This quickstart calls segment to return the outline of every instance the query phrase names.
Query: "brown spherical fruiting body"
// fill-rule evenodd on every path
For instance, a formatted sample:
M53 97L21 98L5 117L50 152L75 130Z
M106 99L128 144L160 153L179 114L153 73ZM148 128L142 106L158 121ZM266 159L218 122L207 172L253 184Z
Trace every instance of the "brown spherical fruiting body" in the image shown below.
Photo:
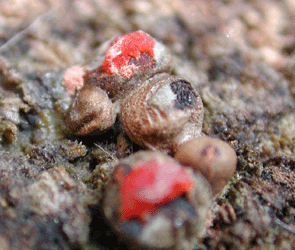
M176 153L174 157L177 160L183 165L190 166L196 171L201 172L206 178L210 184L214 195L219 194L224 188L236 170L237 158L236 154L229 144L225 142L218 139L207 137L200 137L192 140L182 145Z
M77 94L74 99L71 107L67 113L65 117L65 123L70 133L78 135L84 135L104 131L111 127L115 123L116 117L116 107L108 97L105 91L95 86L86 85L81 88Z
M120 161L115 168L105 193L103 204L103 209L105 216L110 224L121 239L129 243L134 249L194 249L197 243L197 239L204 237L210 208L212 201L211 191L208 183L202 174L195 173L189 168L184 168L176 161L171 157L162 154L158 152L146 151L142 151ZM130 191L126 190L128 195L133 192L135 196L136 206L133 206L134 211L122 211L122 208L126 208L123 197L126 186L130 187ZM163 203L161 201L166 193L174 195L177 189L181 185L186 187L183 195L175 196ZM145 206L150 206L155 201L154 210L150 211L138 213L138 209L141 205L141 199L150 201ZM146 173L151 167L156 172ZM133 200L127 199L127 205L132 204ZM147 168L146 171L140 171L145 164ZM165 173L161 172L161 167L167 168ZM152 164L158 164L158 168L153 168ZM129 217L121 216L126 212ZM172 188L167 188L172 181ZM131 176L134 180L130 183ZM143 196L145 193L149 198ZM186 181L190 184L186 186ZM146 182L146 186L141 184ZM160 198L157 200L158 194ZM133 212L136 216L132 216Z
M141 146L149 149L165 151L169 153L175 152L179 145L193 138L200 136L203 122L203 107L202 100L193 86L188 82L183 79L166 73L156 75L145 82L139 87L132 92L122 101L121 110L121 119L124 130L131 140L135 142Z

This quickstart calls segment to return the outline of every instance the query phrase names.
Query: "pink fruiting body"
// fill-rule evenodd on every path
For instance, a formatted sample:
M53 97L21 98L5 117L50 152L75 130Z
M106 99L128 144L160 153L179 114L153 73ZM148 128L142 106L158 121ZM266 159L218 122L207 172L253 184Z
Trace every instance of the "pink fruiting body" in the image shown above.
M71 96L75 96L74 95L83 85L83 76L85 73L83 67L78 66L74 66L68 69L67 69L63 77L63 80L62 85L66 88L66 92Z
M105 61L104 59L103 69L106 73L111 74L115 74L119 73L125 78L129 78L133 73L136 67L134 64L130 63L131 58L138 60L140 56L144 53L148 54L150 57L154 57L154 52L155 40L147 34L142 31L137 31L135 32L126 34L114 40L110 45L110 46L106 52Z
M146 215L154 212L157 207L177 198L188 191L193 185L193 180L183 167L172 162L160 162L155 159L143 163L139 166L133 169L130 173L125 176L120 173L121 191L121 206L119 210L119 215L122 220L127 220L135 217L143 221Z

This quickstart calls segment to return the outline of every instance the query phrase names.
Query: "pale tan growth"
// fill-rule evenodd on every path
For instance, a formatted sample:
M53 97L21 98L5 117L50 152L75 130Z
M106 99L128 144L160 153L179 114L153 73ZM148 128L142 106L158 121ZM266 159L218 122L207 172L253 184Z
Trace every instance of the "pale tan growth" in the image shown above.
M181 146L175 155L175 159L184 165L193 167L195 171L201 172L207 179L211 186L214 195L218 194L223 190L225 186L236 170L237 158L236 154L229 144L225 142L218 139L207 137L200 137L192 140L188 142Z
M65 123L69 131L77 135L84 135L104 131L110 127L115 123L116 117L116 113L115 106L108 97L105 91L96 86L87 85L82 88L78 93L75 98L71 107L66 115Z

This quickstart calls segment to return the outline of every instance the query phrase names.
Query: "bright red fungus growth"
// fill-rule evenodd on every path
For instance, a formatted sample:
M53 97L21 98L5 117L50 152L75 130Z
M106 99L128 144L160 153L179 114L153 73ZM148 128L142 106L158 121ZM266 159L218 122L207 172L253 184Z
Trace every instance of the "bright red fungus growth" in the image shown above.
M118 73L122 75L123 77L128 78L132 75L134 71L136 66L129 61L133 58L138 60L140 56L144 53L148 54L150 57L154 57L154 52L155 40L147 34L142 31L135 31L137 32L130 33L122 36L114 40L110 45L106 53L105 60L104 59L103 69L106 73L111 74Z
M143 221L146 214L153 213L157 207L177 198L188 191L193 185L193 181L190 175L181 166L171 162L160 162L155 159L143 163L139 166L135 168L123 178L121 185L121 206L119 212L120 218L123 220L127 220L136 217Z

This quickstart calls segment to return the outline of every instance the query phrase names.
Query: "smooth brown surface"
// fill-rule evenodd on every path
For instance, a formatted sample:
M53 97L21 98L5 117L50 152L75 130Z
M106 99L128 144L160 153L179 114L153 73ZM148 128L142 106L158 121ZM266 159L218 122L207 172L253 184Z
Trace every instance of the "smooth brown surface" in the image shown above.
M235 152L228 143L222 141L218 139L207 137L199 137L188 142L180 146L174 157L182 164L186 166L191 166L196 172L200 172L204 175L211 185L214 195L220 193L233 175L236 169L237 157Z
M86 135L95 133L100 133L110 128L115 123L116 115L116 108L115 106L108 97L105 91L97 87L89 85L90 86L85 86L77 93L71 106L65 117L65 123L67 127L69 133L77 135Z

